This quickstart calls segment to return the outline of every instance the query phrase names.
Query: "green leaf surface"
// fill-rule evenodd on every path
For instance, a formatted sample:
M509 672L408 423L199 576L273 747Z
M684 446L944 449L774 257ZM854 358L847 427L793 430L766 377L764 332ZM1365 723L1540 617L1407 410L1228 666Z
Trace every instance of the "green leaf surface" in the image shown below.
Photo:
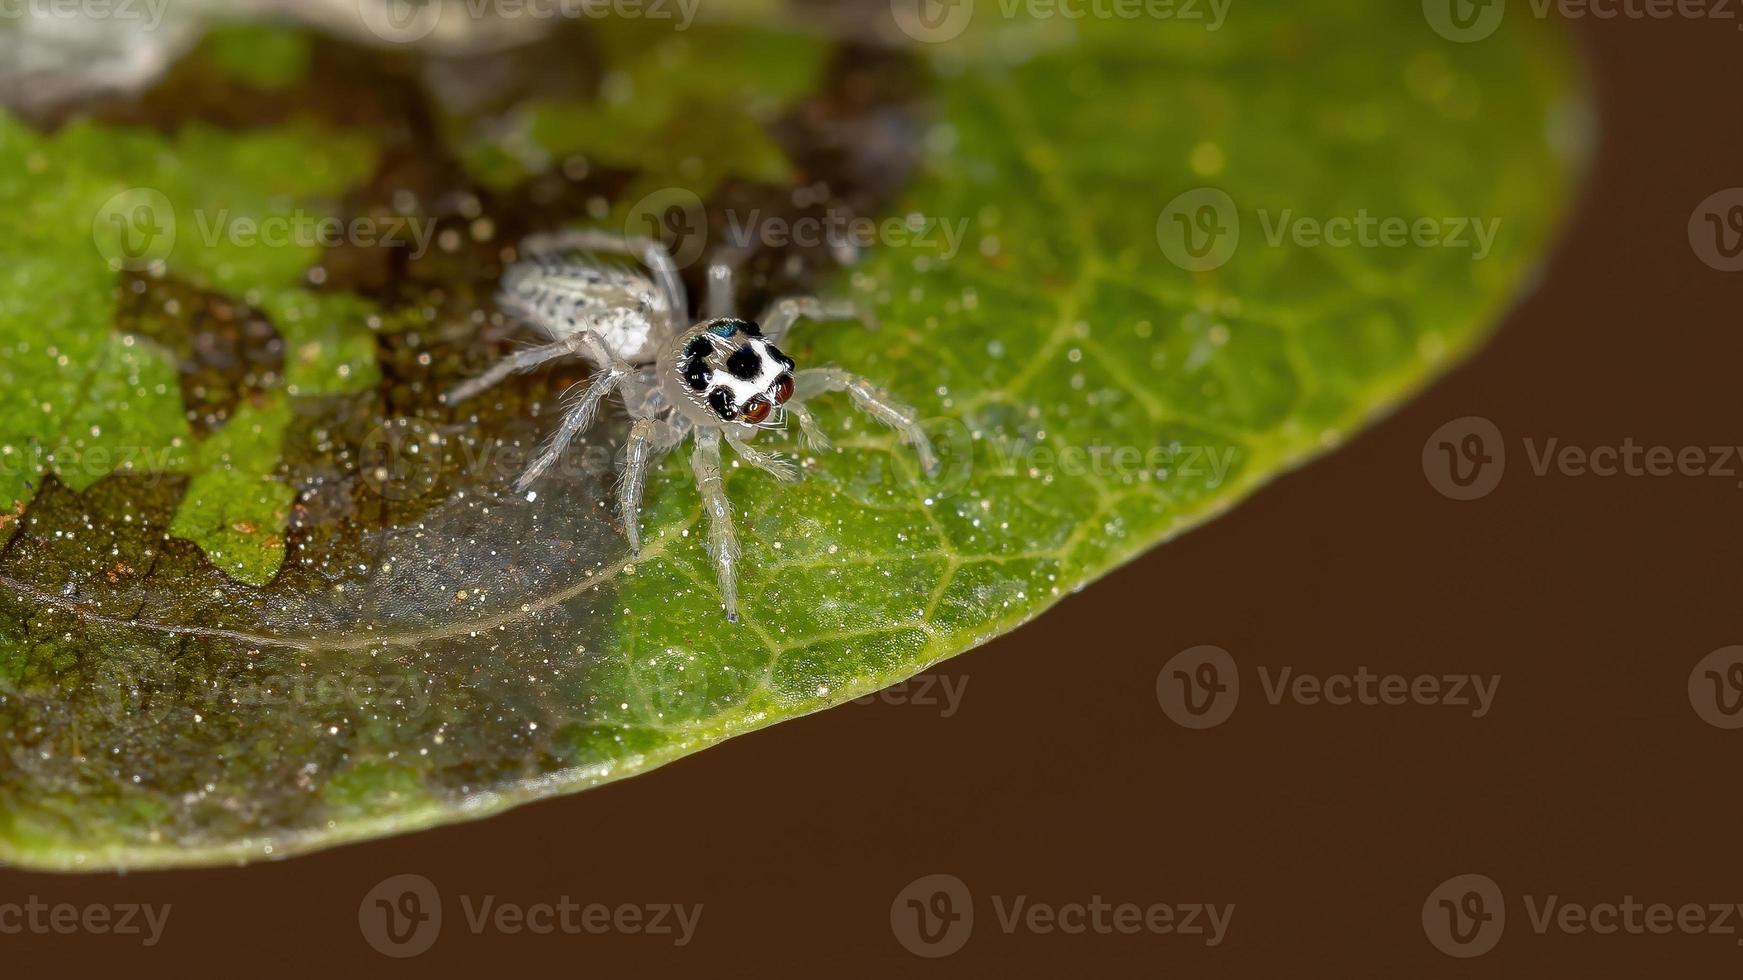
M182 400L174 355L149 339L159 330L121 322L121 301L146 283L120 274L171 271L191 284L273 311L290 351L282 372L289 390L320 394L370 383L375 367L362 301L313 295L301 283L321 252L312 224L329 216L322 203L368 171L370 148L356 136L339 138L301 128L237 135L193 125L168 138L142 130L77 122L55 134L39 135L17 121L0 117L0 234L9 243L0 313L0 343L9 353L0 366L0 508L21 510L46 472L78 491L115 472L192 473L196 486L223 479L199 461L222 459L200 446L189 422L202 421L223 432L224 415L192 419ZM283 560L284 505L251 505L252 490L226 505L259 529L260 541L219 544L234 534L192 516L176 518L183 532L245 582L269 581ZM191 311L170 305L147 312L169 332L186 335Z
M468 818L634 774L736 735L863 695L1009 630L1141 551L1229 507L1257 485L1338 442L1473 348L1529 278L1567 201L1582 116L1574 68L1560 37L1527 17L1469 45L1441 39L1412 4L1237 4L1222 23L976 19L960 37L869 52L815 32L716 22L674 39L609 24L586 25L604 84L556 95L531 85L445 108L422 136L372 121L371 105L403 106L405 75L368 75L370 58L297 35L237 29L198 50L263 106L259 125L218 128L196 119L80 120L51 133L0 116L0 496L11 501L0 578L0 859L36 867L84 869L247 861ZM575 364L522 376L457 411L435 397L524 340L486 312L507 230L618 221L652 187L694 192L717 232L742 201L854 195L879 232L850 271L787 261L746 285L747 301L801 282L868 302L884 329L809 323L785 346L802 365L836 364L871 378L920 410L945 462L938 478L922 478L911 452L833 395L815 404L835 447L817 452L774 438L805 470L793 486L739 465L726 478L744 550L741 625L722 618L685 452L670 455L648 482L643 555L632 561L609 505L624 421L610 417L528 497L507 486L558 416ZM199 234L219 211L230 217L416 215L445 229L432 252L375 264L376 251ZM161 255L123 249L105 203L133 187L161 192L180 232ZM1385 219L1436 221L1437 243L1382 238ZM1373 241L1331 246L1300 231L1339 219Z

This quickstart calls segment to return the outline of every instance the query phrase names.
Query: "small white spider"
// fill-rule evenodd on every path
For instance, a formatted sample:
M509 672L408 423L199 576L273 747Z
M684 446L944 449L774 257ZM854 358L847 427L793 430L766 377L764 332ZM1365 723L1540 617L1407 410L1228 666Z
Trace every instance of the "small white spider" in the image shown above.
M834 367L801 370L776 346L798 319L856 319L875 329L871 316L853 303L798 295L774 301L759 322L733 317L733 272L726 264L711 265L702 319L693 318L672 259L660 242L591 230L531 236L520 245L521 260L505 270L497 300L500 308L549 337L549 343L519 351L446 395L448 404L460 403L508 377L558 357L576 354L588 358L596 369L545 447L515 482L521 493L561 457L571 440L590 425L602 401L615 389L633 418L618 495L623 522L632 553L640 551L639 514L647 467L692 434L696 441L690 462L709 523L707 550L713 560L727 619L737 622L737 563L740 553L721 476L720 443L722 437L744 461L787 481L798 479L797 468L777 454L760 451L747 444L760 430L783 427L786 415L794 415L809 446L821 450L829 446L803 402L819 394L845 390L859 409L892 429L917 452L923 471L934 475L938 462L912 411L860 377ZM634 256L651 272L594 261L577 252Z

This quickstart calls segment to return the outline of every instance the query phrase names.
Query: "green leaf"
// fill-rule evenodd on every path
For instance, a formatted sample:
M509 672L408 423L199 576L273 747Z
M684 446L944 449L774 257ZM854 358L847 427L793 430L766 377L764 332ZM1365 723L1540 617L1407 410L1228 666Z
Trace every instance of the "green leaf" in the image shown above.
M198 487L215 478L195 460L221 458L198 447L181 395L174 354L144 339L166 330L186 335L193 311L174 306L146 311L143 319L176 321L166 327L134 322L117 331L118 300L145 283L118 276L118 271L169 271L197 288L221 290L272 312L289 350L283 378L291 392L327 393L371 384L376 368L367 326L368 304L354 297L323 297L305 289L301 279L320 254L312 223L330 217L322 201L361 177L372 160L367 144L355 137L336 138L304 129L236 136L202 126L187 126L172 136L79 122L47 137L0 116L0 233L10 245L0 310L0 342L10 354L0 366L0 508L17 512L30 499L42 473L51 473L78 491L115 472L191 473ZM273 521L263 507L252 507L260 540L245 549L225 542L234 532L194 518L179 519L177 531L215 554L222 546L225 566L242 580L263 585L283 561L284 505ZM261 247L262 230L272 221L284 229L282 247ZM254 468L263 478L278 461L271 459Z
M458 146L419 155L342 116L223 131L188 120L155 131L82 121L50 136L0 120L0 347L0 428L13 508L0 573L0 857L23 865L75 869L246 861L462 819L634 774L733 736L860 696L1015 627L1130 557L1232 505L1259 484L1327 449L1472 349L1529 277L1566 202L1581 105L1562 39L1525 17L1476 44L1436 36L1413 4L1238 4L1221 23L979 19L951 41L868 51L749 25L713 25L676 40L594 25L604 75L635 79L624 94L527 92L491 109L452 109L440 132ZM733 194L899 175L870 218L884 223L858 266L817 283L875 306L884 329L805 324L786 347L802 365L838 364L882 384L923 413L946 464L938 479L921 478L911 452L834 396L815 403L834 450L799 451L806 479L790 486L739 466L726 479L743 548L743 624L722 617L685 452L650 475L642 557L630 560L609 505L623 420L609 419L527 500L506 487L556 419L573 364L521 377L456 412L436 395L510 350L517 338L482 320L497 269L492 231L617 219L651 186L691 188L719 229ZM185 231L205 214L378 213L402 182L419 184L424 214L438 206L441 159L458 159L489 192L440 215L465 233L382 284L318 247L240 246L182 235L157 269L117 274L93 218L127 186L161 190ZM1296 238L1302 222L1477 218L1493 240L1333 247ZM794 167L794 145L841 138L861 157L905 141L917 160L820 175ZM318 102L326 85L368 101L383 79L272 75L281 96ZM1240 226L1234 252L1184 253L1182 231L1224 228ZM507 168L480 134L517 132ZM282 373L218 368L259 352ZM130 468L92 449L138 450ZM800 135L757 141L795 117ZM411 170L374 180L377 158ZM585 202L542 195L557 180Z
M779 183L791 178L790 164L770 139L765 125L806 92L821 67L824 46L816 39L703 24L677 33L658 21L619 18L601 21L595 33L611 70L603 75L596 98L572 94L530 99L503 118L468 132L463 117L449 121L463 147L463 160L489 187L508 187L553 164L579 155L595 163L640 170L647 192L678 185L705 196L729 173Z

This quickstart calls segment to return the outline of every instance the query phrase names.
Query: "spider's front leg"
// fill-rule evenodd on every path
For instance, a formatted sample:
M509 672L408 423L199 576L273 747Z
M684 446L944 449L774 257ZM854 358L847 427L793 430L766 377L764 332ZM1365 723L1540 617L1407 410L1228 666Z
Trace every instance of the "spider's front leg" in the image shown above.
M736 565L741 553L731 522L731 507L725 492L721 469L720 446L721 435L718 430L704 427L697 431L691 463L702 505L709 518L707 550L713 560L723 605L729 621L738 622L736 576Z
M543 452L531 462L516 481L514 488L517 493L525 491L534 481L559 460L574 437L590 426L600 405L610 393L620 387L636 389L641 386L638 369L620 359L613 358L598 335L582 332L580 342L599 366L589 379L580 397L574 400Z
M821 321L838 320L858 320L868 329L875 330L879 327L876 317L869 309L851 300L823 299L813 296L789 296L777 300L769 305L758 323L768 343L778 344L799 319L804 318Z
M641 548L640 524L639 519L647 470L653 461L681 441L685 433L678 427L656 418L644 417L636 420L631 428L625 450L625 465L618 493L620 511L632 555L639 555Z
M902 441L914 447L923 471L929 476L937 475L938 461L927 437L921 428L912 410L863 378L838 368L827 367L796 371L794 402L801 402L817 395L834 391L846 391L857 408L881 423L895 429Z
M798 478L798 472L793 463L776 453L766 453L757 449L738 437L729 433L725 438L734 451L748 463L771 474L783 482L795 482Z
M825 452L829 450L832 444L807 408L795 399L785 406L787 412L798 421L802 443L814 451Z
M736 297L735 281L737 264L742 258L735 256L722 256L713 261L708 268L702 316L708 319L727 317L732 315Z

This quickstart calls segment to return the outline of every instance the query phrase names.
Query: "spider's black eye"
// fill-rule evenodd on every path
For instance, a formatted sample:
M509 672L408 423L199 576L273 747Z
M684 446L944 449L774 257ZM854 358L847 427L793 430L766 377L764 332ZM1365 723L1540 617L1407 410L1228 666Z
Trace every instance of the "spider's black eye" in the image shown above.
M762 360L749 344L740 347L731 354L726 363L727 370L735 377L744 380L753 380L762 373Z
M755 322L746 320L738 322L739 330L748 337L757 338L763 337L759 326Z
M794 361L778 348L772 345L768 345L767 349L770 357L783 366L786 370L791 371L796 366Z
M690 358L705 357L712 352L712 346L706 338L697 335L688 343L685 349L686 356Z
M703 357L699 355L693 355L686 364L684 374L686 382L692 390L700 391L707 387L710 372Z
M737 414L726 390L722 388L717 388L709 393L709 402L716 415L727 421L735 420Z

